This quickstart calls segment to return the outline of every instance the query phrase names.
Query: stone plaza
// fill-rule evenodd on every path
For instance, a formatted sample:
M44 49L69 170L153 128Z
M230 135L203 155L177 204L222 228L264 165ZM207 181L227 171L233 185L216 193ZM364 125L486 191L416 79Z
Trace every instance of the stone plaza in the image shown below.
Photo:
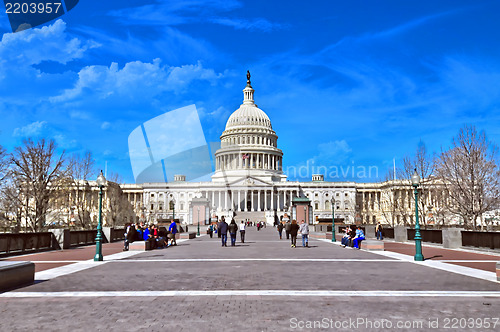
M302 248L300 235L297 248L290 248L290 242L285 239L279 240L277 229L269 226L260 231L248 226L245 244L238 240L235 247L221 247L220 238L205 235L189 240L180 240L178 246L143 252L122 252L122 243L104 244L104 262L93 262L94 246L11 257L7 260L34 260L36 267L35 284L0 294L0 331L46 331L138 331L146 329L153 331L235 331L352 330L383 331L390 329L411 331L446 330L497 331L500 327L500 283L496 281L495 264L500 258L499 252L479 252L446 249L424 245L425 262L413 262L414 244L385 241L385 251L374 252L344 248L328 239L311 238L309 248Z

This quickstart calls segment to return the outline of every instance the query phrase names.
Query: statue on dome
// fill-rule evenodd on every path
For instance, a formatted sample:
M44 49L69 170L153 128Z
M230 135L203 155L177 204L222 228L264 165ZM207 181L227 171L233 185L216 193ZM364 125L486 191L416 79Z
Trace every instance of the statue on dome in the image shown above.
M250 78L251 76L249 70L247 70L247 84L250 84Z

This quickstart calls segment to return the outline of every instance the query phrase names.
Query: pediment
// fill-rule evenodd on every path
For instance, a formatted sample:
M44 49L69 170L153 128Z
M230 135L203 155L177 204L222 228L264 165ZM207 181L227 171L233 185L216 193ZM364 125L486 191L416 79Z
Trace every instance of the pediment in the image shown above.
M229 183L228 185L232 187L233 186L246 186L250 187L255 186L255 187L264 186L273 186L274 184L273 182L269 181L265 181L257 177L251 176L246 176L235 180Z

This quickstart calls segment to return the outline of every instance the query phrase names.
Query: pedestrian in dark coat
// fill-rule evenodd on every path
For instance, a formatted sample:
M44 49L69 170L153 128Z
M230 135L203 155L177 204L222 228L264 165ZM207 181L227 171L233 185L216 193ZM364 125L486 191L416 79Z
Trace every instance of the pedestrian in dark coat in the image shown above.
M289 239L290 231L291 227L291 223L288 221L287 223L286 221L285 227L286 239Z
M296 220L293 220L290 227L291 246L293 248L297 247L296 246L296 243L297 235L299 228L300 228Z
M231 246L235 246L236 238L236 233L237 235L238 228L237 224L236 224L234 219L232 219L231 222L228 227L228 230L230 234L231 240Z
M223 218L222 216L221 221L218 226L218 232L221 236L222 245L223 247L227 247L227 239L228 225L225 221L224 216Z
M282 232L284 227L282 223L281 222L277 225L277 229L279 234L280 241L282 238Z

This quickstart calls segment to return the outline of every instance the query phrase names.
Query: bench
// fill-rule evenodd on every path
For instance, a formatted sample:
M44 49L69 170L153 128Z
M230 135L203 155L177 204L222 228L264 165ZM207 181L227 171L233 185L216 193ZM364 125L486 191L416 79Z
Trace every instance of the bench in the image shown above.
M134 241L134 242L129 244L129 250L132 251L148 251L153 249L150 241Z
M33 262L25 261L0 261L0 292L23 286L32 284L34 283L35 265Z
M328 233L316 232L310 232L309 237L309 238L324 239L331 239L331 231L328 235Z
M195 239L196 237L197 232L184 232L182 233L177 233L176 235L176 239Z
M366 239L359 242L360 249L362 249L370 251L384 251L384 243L383 241L375 240L366 240Z

